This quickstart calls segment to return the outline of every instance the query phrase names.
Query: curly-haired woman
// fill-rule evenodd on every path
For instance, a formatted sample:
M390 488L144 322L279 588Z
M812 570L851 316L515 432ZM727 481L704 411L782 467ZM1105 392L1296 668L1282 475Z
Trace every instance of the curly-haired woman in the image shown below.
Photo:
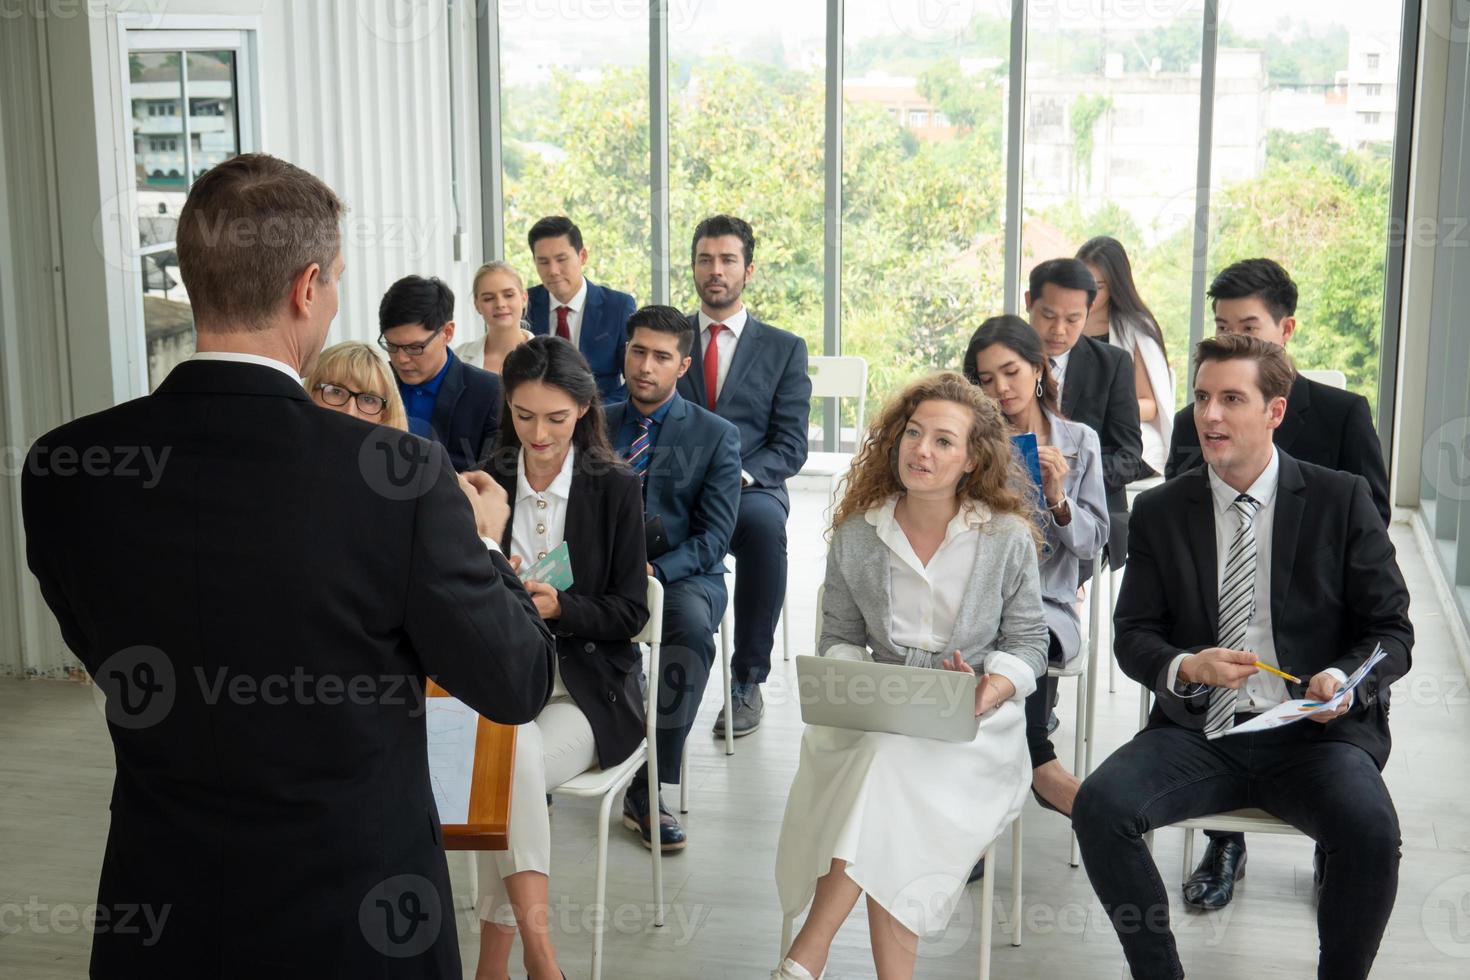
M878 980L907 980L913 973L918 937L943 930L970 869L995 837L1019 812L1030 782L1023 704L1045 667L1048 643L1038 576L1037 531L1002 413L994 402L957 373L945 372L914 382L885 407L854 463L835 514L826 573L819 652L826 656L980 673L974 709L981 720L976 738L964 743L808 725L778 844L776 876L783 911L794 916L811 902L811 912L773 978L803 980L822 975L832 940L860 896L866 894L872 949Z

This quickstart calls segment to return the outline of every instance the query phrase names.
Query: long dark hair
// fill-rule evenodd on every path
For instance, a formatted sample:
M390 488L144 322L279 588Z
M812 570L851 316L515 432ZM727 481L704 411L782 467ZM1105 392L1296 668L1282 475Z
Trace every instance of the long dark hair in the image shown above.
M991 346L998 345L1008 348L1034 367L1040 368L1043 384L1042 407L1061 418L1057 384L1035 328L1016 315L1004 314L986 319L972 336L966 351L962 371L968 381L978 387L980 383L976 359L978 354Z
M594 464L601 469L624 466L609 442L595 377L583 355L566 339L543 334L519 345L506 355L501 374L504 395L499 433L496 445L485 468L496 473L514 473L521 444L515 429L510 404L513 392L524 383L538 381L566 392L579 407L588 407L573 430L572 444L577 453L576 468L581 471Z
M1077 252L1076 258L1098 268L1106 282L1109 294L1110 316L1116 314L1135 323L1158 344L1167 362L1167 352L1163 335L1156 319L1138 293L1126 251L1119 241L1109 236L1097 236L1086 241Z

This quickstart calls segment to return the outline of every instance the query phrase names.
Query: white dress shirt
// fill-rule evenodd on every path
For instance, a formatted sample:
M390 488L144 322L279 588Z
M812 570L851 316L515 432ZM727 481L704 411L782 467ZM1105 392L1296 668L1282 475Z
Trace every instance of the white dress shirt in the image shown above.
M215 351L216 352L197 352L188 357L189 361L208 361L246 363L273 368L285 374L298 384L302 384L302 378L294 367L276 359L251 353Z
M563 304L548 290L549 307L548 312L548 334L557 337L557 309L565 304L568 308L567 318L571 344L579 348L580 342L580 333L588 291L588 281L583 277L578 291L567 303Z
M1273 445L1271 459L1256 481L1244 492L1259 504L1252 527L1256 543L1255 573L1253 587L1253 610L1241 645L1244 650L1254 653L1260 662L1280 669L1275 648L1270 599L1272 550L1275 505L1279 480L1279 454ZM1214 517L1217 566L1216 592L1223 585L1230 547L1240 522L1232 504L1240 494L1216 474L1212 467L1207 467ZM1291 699L1284 680L1266 671L1258 671L1239 689L1236 710L1240 712L1259 712ZM1180 654L1171 664L1167 680L1171 689L1178 690L1178 667L1189 654ZM1341 682L1347 679L1340 671L1333 671Z
M572 480L575 449L570 448L558 474L544 491L535 491L527 481L524 459L525 450L521 448L517 461L517 487L512 520L511 555L521 558L523 572L563 542L568 501ZM553 697L564 696L568 693L556 668L553 681Z
M1065 376L1071 352L1070 348L1068 351L1050 358L1052 367L1052 375L1057 387L1058 402L1060 402L1065 381Z
M711 318L701 309L698 314L698 320L701 333L701 351L707 350L710 342L710 326L716 322L722 322L726 329L719 333L716 343L717 357L717 381L715 395L716 401L722 392L726 378L742 333L748 319L748 311L743 307L725 321L716 321ZM691 366L691 370L703 370L702 362Z
M895 495L879 508L870 511L866 518L875 525L878 538L889 548L890 640L895 644L937 653L946 653L978 552L980 528L990 518L983 505L965 504L947 526L945 537L926 566L918 557L894 514L899 497ZM1019 698L1034 688L1035 676L1025 663L1011 653L998 652L986 660L986 671L1011 679Z

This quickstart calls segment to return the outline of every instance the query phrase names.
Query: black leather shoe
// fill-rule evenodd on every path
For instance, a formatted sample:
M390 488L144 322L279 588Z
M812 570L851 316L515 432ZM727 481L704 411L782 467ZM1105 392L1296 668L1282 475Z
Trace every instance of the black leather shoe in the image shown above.
M976 864L971 871L967 880L967 884L972 883L983 878L985 871L985 861L983 856Z
M1055 711L1051 711L1048 716L1046 727L1046 733L1049 738L1059 728L1060 722L1059 718L1056 714Z
M1236 881L1243 878L1246 861L1246 851L1244 845L1232 839L1211 840L1203 858L1183 888L1184 901L1190 906L1202 910L1219 910L1231 902Z
M638 833L645 847L651 848L649 799L646 786L641 792L631 785L625 796L623 811L623 826ZM663 803L660 797L658 806L661 844L661 850L666 853L683 850L687 844L687 837L682 827Z
M1319 843L1314 849L1313 866L1313 893L1315 902L1320 903L1325 879L1326 853Z

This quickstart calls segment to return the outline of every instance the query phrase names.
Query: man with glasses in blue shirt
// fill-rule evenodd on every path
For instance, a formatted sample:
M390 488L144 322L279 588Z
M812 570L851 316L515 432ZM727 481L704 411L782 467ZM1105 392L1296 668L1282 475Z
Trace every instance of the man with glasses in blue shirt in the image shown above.
M411 432L444 445L457 472L473 468L489 452L498 429L502 399L500 376L463 362L451 350L455 330L453 293L442 280L411 275L394 283L383 297L379 310L380 336L377 343L387 352L405 407Z

